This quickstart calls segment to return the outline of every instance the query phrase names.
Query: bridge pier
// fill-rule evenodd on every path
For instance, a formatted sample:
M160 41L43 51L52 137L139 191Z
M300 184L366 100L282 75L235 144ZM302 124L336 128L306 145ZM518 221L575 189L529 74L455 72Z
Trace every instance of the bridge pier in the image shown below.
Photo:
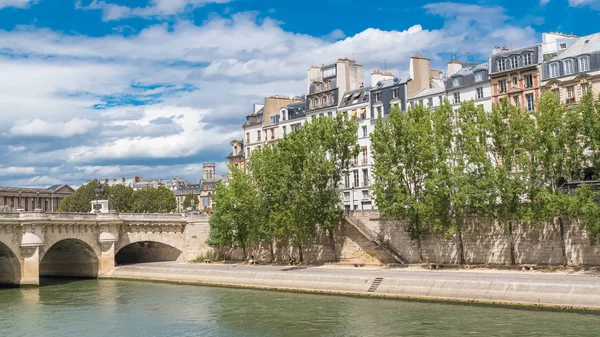
M21 276L20 285L32 285L39 286L39 274L40 266L39 251L39 247L21 247Z

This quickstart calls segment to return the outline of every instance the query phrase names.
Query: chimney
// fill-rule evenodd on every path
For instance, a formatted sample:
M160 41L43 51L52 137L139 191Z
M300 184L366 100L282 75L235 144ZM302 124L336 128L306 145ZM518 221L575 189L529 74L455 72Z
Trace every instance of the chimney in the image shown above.
M423 89L430 87L430 81L431 71L430 60L421 56L422 55L418 55L410 58L409 71L409 75L412 80L408 83L407 94L409 97L413 95L417 92Z
M382 81L389 79L393 79L394 77L392 73L388 72L384 73L379 70L374 70L371 74L371 84L372 86L376 86L377 82Z
M462 65L459 60L456 60L456 59L449 62L448 63L447 73L448 77L449 77L455 74L460 70L462 69Z
M509 49L505 44L504 47L503 46L502 51L509 51Z

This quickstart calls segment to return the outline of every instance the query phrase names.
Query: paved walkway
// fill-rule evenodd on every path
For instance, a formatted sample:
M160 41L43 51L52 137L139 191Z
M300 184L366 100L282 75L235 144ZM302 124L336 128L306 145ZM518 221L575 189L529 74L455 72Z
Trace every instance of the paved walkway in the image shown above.
M241 264L193 264L170 262L119 266L107 277L162 280L191 283L279 289L392 297L449 300L472 302L524 305L533 305L557 307L594 308L600 309L600 274L596 273L535 272L480 270L426 270L418 268L362 268L333 266L307 267L277 266L253 266Z

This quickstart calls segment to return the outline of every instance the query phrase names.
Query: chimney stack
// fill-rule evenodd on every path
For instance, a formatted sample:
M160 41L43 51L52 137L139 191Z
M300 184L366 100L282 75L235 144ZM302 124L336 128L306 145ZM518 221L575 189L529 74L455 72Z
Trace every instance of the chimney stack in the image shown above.
M448 61L448 66L447 70L448 76L449 77L455 74L462 69L462 65L459 60L456 59L449 62Z

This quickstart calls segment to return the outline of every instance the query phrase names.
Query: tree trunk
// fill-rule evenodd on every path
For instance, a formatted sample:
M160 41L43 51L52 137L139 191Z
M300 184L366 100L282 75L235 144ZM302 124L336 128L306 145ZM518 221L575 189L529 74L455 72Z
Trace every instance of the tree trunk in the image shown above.
M418 251L419 259L420 263L423 263L423 259L421 247L421 239L419 238L418 237L417 242Z
M515 252L513 236L513 231L512 220L509 220L508 223L509 240L510 258L510 265L515 265L516 263Z
M304 262L303 258L302 247L302 246L299 242L298 246L299 252L299 262L302 263Z
M462 232L462 225L464 225L465 220L463 220L463 224L457 226L458 249L458 263L461 265L465 264L464 250Z
M333 228L328 230L329 237L330 247L333 253L334 261L334 262L338 262L338 259L335 244Z
M563 259L563 265L566 266L568 265L568 261L566 253L565 235L564 230L564 225L563 221L562 216L558 216L559 223L560 241L562 257Z
M243 253L243 260L245 261L247 260L246 249L245 245L242 245Z
M271 262L272 264L275 263L274 250L273 246L274 244L274 240L271 240L269 243L270 252L271 256Z

